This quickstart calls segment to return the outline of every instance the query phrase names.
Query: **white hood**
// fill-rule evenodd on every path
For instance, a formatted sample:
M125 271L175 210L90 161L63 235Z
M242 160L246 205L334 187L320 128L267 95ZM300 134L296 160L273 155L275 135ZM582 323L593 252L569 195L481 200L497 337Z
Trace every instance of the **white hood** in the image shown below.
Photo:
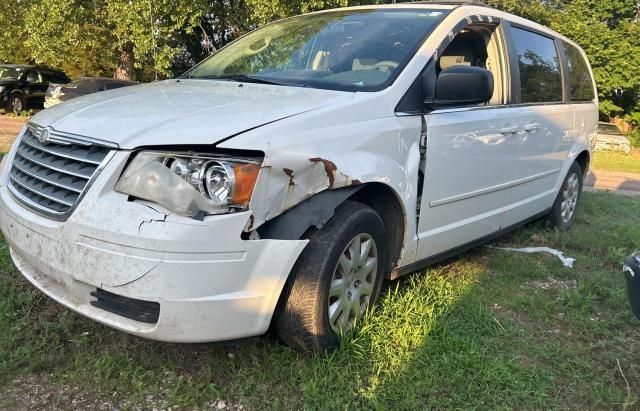
M353 97L352 93L306 88L207 80L169 80L160 82L124 88L77 98L43 111L32 118L32 122L41 126L49 126L58 131L94 138L118 144L121 148L128 149L144 146L163 145L183 145L211 144L254 128Z

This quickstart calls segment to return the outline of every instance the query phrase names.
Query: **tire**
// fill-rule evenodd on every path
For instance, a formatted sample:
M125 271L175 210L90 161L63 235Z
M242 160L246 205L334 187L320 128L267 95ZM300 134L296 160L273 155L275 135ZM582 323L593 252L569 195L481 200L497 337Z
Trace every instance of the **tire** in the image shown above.
M343 332L347 333L352 330L354 313L360 318L368 308L374 305L380 293L384 277L386 251L381 248L385 242L385 229L382 221L376 212L364 205L356 202L347 201L336 209L335 214L323 228L311 235L309 243L296 263L281 297L274 321L275 330L281 340L297 350L325 353L338 347L340 343L339 334ZM360 253L368 249L367 260L361 271L348 271L350 259L358 268L360 259L352 259L349 249L357 249L357 237L361 243ZM334 321L330 318L330 310L337 314L332 317ZM370 267L376 257L375 267Z
M583 182L583 171L580 165L575 161L570 168L564 180L559 193L555 201L549 216L549 220L552 225L563 231L568 231L573 225L575 221L578 207L582 196Z
M11 112L15 114L18 114L27 108L26 103L26 98L22 95L18 93L13 93L15 94L10 95L9 99L7 103L7 110L6 108L7 113Z

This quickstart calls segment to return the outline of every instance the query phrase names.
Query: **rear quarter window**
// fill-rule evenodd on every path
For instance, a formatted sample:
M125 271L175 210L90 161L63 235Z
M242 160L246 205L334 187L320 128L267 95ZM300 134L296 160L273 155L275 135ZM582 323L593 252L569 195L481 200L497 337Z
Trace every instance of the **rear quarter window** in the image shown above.
M120 88L126 87L131 85L130 83L114 82L106 82L105 86L106 88L106 90L110 90Z
M45 70L40 71L40 72L42 79L43 82L60 83L66 83L69 81L68 80L65 75L62 74L58 72L56 72Z
M563 101L562 84L562 77L558 53L553 39L527 30L514 27L511 31L517 55L520 75L521 97L521 103L535 103L558 102Z
M594 101L595 95L593 84L593 80L590 73L587 62L578 48L565 42L562 42L568 68L569 98L572 101Z

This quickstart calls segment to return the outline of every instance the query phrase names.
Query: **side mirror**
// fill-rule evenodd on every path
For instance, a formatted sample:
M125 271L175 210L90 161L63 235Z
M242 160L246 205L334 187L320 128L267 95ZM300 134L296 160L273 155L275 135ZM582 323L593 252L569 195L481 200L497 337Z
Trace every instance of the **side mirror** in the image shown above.
M490 100L494 92L494 81L492 73L488 70L482 68L462 65L455 65L444 70L438 75L435 87L435 97L432 105L438 106L459 105L471 105L485 103Z

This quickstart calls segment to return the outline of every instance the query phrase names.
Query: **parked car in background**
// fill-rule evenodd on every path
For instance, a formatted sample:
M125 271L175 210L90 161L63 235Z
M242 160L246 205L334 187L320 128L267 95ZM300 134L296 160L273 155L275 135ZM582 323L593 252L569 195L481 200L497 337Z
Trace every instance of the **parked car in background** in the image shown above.
M3 108L8 112L18 113L29 108L43 108L45 94L50 83L68 83L70 80L64 72L44 66L0 64L0 102Z
M111 78L89 77L84 77L65 84L58 84L54 83L50 84L45 96L44 108L48 108L65 101L82 96L98 92L136 85L139 83L134 81L120 80Z
M171 342L205 342L243 338L265 333L271 324L282 340L299 349L322 351L338 346L340 334L351 332L380 294L384 278L393 279L455 255L536 218L546 218L563 231L574 224L597 133L598 103L593 75L583 49L569 39L541 25L492 8L444 2L348 8L309 14L275 22L242 37L179 78L86 96L36 114L24 128L0 170L0 226L17 268L33 285L63 305L107 325L142 337Z
M600 122L598 125L598 134L596 142L596 151L621 151L628 154L631 150L630 141L615 124Z

